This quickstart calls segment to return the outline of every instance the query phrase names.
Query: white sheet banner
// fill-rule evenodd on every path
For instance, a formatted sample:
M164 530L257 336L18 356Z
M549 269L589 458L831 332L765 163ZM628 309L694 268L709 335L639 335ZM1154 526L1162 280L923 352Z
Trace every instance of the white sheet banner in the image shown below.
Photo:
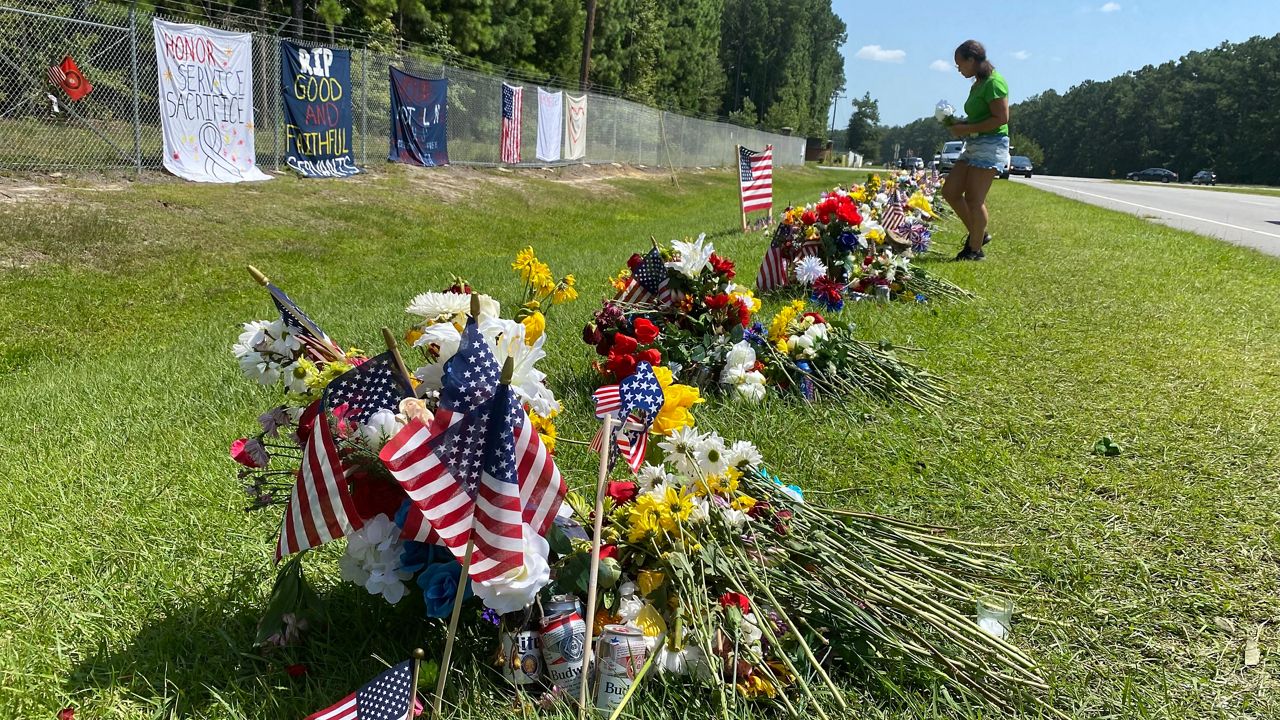
M566 94L566 111L564 145L564 160L576 160L583 159L586 155L586 123L587 95L576 97Z
M563 92L551 92L538 88L538 102L537 159L548 162L559 161L561 152L561 148L563 113Z
M228 183L272 179L257 168L255 163L251 34L228 32L196 25L153 20L164 150L164 167L177 176L196 182Z

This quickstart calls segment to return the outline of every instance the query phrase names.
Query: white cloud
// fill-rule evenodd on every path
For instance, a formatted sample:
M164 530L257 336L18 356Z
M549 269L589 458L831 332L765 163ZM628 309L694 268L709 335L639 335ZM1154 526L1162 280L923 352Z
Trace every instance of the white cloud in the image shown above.
M1022 61L1028 59L1031 55L1028 51L1020 50L1012 53L1012 57L1017 60Z
M929 64L929 69L940 72L948 72L952 69L952 65L948 64L945 60L938 59Z
M855 55L856 58L878 62L899 63L904 63L906 56L905 51L897 49L892 50L883 48L879 45L866 45L859 49Z
M1101 12L1106 13L1111 13L1120 11L1122 7L1119 3L1115 2L1107 2L1099 8Z

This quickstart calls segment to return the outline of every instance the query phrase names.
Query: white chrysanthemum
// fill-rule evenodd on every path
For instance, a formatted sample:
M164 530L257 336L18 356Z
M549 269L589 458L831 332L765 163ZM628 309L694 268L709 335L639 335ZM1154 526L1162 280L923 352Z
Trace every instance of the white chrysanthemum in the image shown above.
M748 368L754 366L757 360L755 351L752 345L747 341L743 340L732 346L726 357L726 363L729 365Z
M644 600L633 594L622 596L618 608L618 614L624 623L629 623L633 622L645 606Z
M550 570L547 560L549 549L548 542L526 523L522 523L524 558L520 567L492 580L472 583L474 594L482 600L485 606L492 609L501 615L524 609L533 602L539 591L550 582Z
M668 475L666 468L660 465L644 464L637 474L637 481L641 488L648 489L656 485L664 482Z
M480 331L492 345L497 363L501 367L509 356L514 359L511 386L522 399L537 413L545 417L558 412L562 407L545 381L546 375L534 366L547 355L543 347L547 335L541 335L531 346L525 342L526 326L513 320L496 318L483 321L480 325Z
M237 344L233 347L233 351L238 356L246 352L252 351L260 345L270 340L268 332L272 322L263 320L255 320L243 324L243 331L239 336Z
M708 521L710 516L710 503L704 498L695 496L690 499L692 504L692 511L689 517L689 522L695 525L704 523Z
M308 392L309 388L306 382L306 372L296 363L281 367L280 374L287 392L298 394L304 394Z
M748 516L745 512L729 507L718 508L722 518L728 527L732 529L739 529L743 527L748 520Z
M829 325L825 323L814 323L805 330L804 336L814 341L826 339L829 333Z
M720 379L720 383L724 385L736 386L746 381L747 370L743 366L733 365L726 365L721 374Z
M660 673L679 675L691 675L703 680L708 680L712 678L712 673L703 651L696 645L691 643L678 650L669 650L665 642L658 651L655 662Z
M699 235L693 242L679 241L673 241L672 245L679 258L665 264L683 275L690 278L697 278L703 270L710 266L710 258L714 251L713 243L705 242L705 233Z
M359 429L360 435L364 442L372 451L377 452L401 429L402 425L396 413L387 409L381 409L371 415L367 422L361 425Z
M414 297L406 309L408 313L420 316L429 324L449 322L462 324L470 314L471 296L467 294L455 293L425 292ZM480 320L498 317L500 313L500 306L497 301L486 295L480 294Z
M754 468L759 467L763 462L762 454L754 444L746 440L740 440L735 442L727 449L727 459L730 465L739 469Z
M396 604L408 592L404 582L412 577L412 573L401 569L400 560L404 545L400 538L400 528L385 515L379 514L369 521L359 530L348 536L347 549L340 561L341 575L343 579L362 586L371 594L380 595L389 603Z
M738 398L740 397L752 403L758 403L762 401L766 394L765 379L763 375L757 371L753 371L745 374L744 381L735 386Z
M671 432L659 445L666 453L666 459L675 467L677 471L687 476L694 476L698 467L696 456L697 449L705 437L691 426L686 426Z
M794 273L798 282L805 285L811 285L818 279L826 276L828 268L819 258L812 256L806 256L798 261L794 266Z
M945 121L948 118L954 117L956 112L955 108L946 100L941 100L936 104L935 111L935 119L941 122Z
M728 468L727 455L727 449L723 438L714 434L705 437L702 442L698 444L695 455L698 467L704 476L721 474Z

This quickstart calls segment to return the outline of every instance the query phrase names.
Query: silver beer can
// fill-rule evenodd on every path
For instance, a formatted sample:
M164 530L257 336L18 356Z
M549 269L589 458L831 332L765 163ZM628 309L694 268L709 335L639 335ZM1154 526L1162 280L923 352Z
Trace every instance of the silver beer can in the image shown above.
M582 667L587 639L585 622L575 609L552 617L544 617L542 621L542 655L547 676L554 686L565 692L567 696L576 699L579 693L583 675Z
M500 647L503 676L516 687L524 687L540 683L542 674L541 635L537 629L524 628L518 630L504 631L501 635Z
M608 714L618 707L647 658L648 650L644 634L637 629L622 625L606 625L599 639L595 683L595 708Z
M583 614L582 604L575 595L569 594L552 596L549 601L543 605L544 618L551 618L572 612L576 612L581 617Z

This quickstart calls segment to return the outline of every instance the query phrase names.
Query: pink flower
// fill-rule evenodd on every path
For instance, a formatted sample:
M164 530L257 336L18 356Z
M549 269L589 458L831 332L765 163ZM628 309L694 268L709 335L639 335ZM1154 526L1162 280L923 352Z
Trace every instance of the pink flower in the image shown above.
M59 711L57 716L58 720L75 720L75 707L66 707Z
M230 445L230 456L237 462L247 467L256 469L266 467L270 459L265 449L257 439L239 438Z

